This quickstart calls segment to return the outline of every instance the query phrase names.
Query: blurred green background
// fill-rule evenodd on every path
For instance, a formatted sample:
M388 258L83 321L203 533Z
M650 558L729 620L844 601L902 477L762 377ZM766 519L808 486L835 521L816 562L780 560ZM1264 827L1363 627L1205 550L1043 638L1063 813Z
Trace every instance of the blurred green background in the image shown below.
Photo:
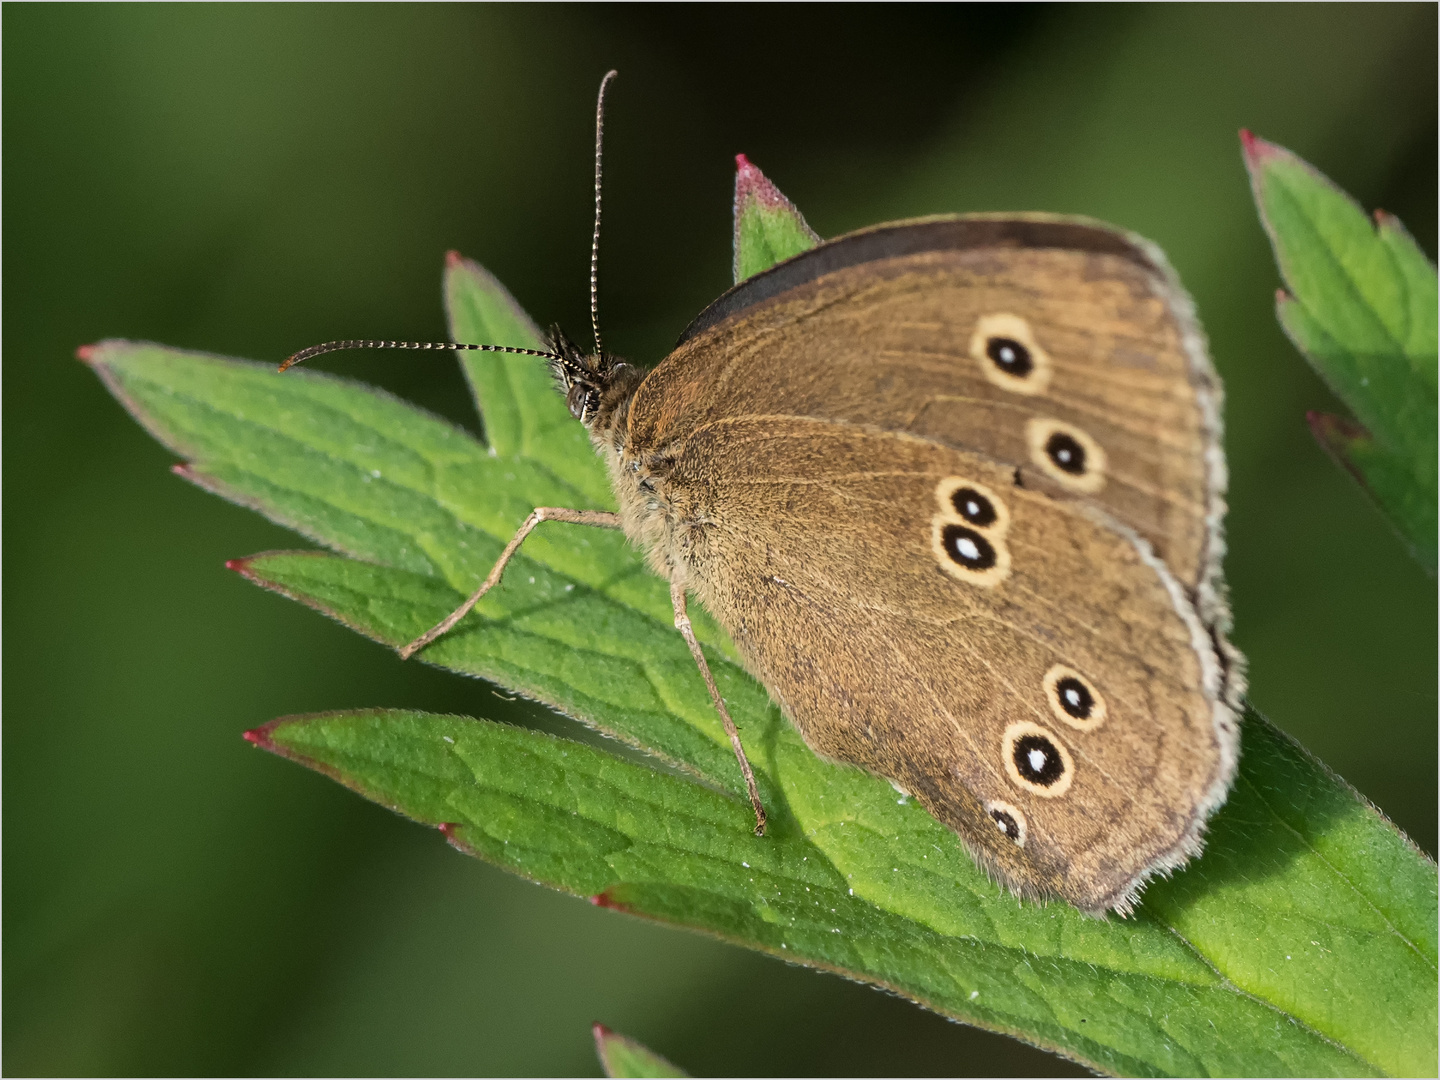
M1433 258L1436 234L1436 8L1432 5L1006 7L5 6L4 11L4 1072L9 1074L581 1074L595 1070L588 1023L600 1019L700 1073L1076 1074L1066 1063L853 984L617 915L506 877L323 778L250 748L239 733L282 713L375 705L408 706L557 725L486 687L410 663L222 569L225 558L301 544L292 535L169 476L170 456L129 419L72 354L78 344L114 335L270 360L330 337L442 337L439 285L443 251L457 247L495 271L535 316L585 334L593 95L602 72L619 67L608 128L603 307L608 345L647 364L660 359L691 316L729 285L732 155L747 152L827 236L886 219L941 211L1033 209L1091 214L1137 230L1163 245L1196 298L1227 386L1235 637L1251 658L1253 699L1434 853L1436 841L1436 592L1360 493L1310 442L1303 410L1338 407L1280 333L1271 310L1277 276L1247 191L1235 130L1245 125L1307 157L1366 204L1397 212ZM450 358L347 353L329 363L475 428L464 387Z

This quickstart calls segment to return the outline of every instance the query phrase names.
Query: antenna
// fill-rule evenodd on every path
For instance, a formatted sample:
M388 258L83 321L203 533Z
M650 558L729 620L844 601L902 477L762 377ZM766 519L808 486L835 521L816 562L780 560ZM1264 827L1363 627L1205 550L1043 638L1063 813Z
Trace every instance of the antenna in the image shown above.
M280 373L315 356L347 349L415 349L462 350L519 354L539 357L563 362L565 357L553 352L516 347L446 342L439 343L392 341L359 339L333 341L309 347L294 354L284 361L279 368Z
M602 208L602 177L604 106L608 86L618 73L612 69L602 79L597 98L595 148L595 208L590 271L591 319L595 353L598 357L602 352L601 338L598 319L598 258Z
M567 370L574 370L574 359L560 352L503 346L448 342L420 342L355 339L333 341L309 347L290 356L279 367L280 373L313 357L336 351L352 349L387 349L462 350L514 354L538 357L563 364ZM595 356L601 356L601 341L598 319L598 256L601 215L603 129L605 96L609 85L618 73L612 69L602 79L597 100L595 150L595 209L590 268L590 304Z

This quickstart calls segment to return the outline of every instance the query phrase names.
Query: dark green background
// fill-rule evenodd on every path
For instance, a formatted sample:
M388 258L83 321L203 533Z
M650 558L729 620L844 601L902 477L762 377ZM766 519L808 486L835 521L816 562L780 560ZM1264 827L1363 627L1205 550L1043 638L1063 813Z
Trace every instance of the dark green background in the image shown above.
M485 262L537 317L585 333L593 91L606 67L619 67L609 128L603 304L608 345L647 363L659 359L691 316L729 284L732 155L744 150L801 206L822 236L901 216L943 211L1029 209L1086 213L1131 227L1162 244L1196 297L1227 387L1232 492L1230 580L1256 704L1348 778L1432 853L1436 842L1436 592L1355 487L1310 442L1303 410L1337 407L1275 326L1276 273L1249 199L1235 131L1244 125L1303 154L1368 205L1398 212L1433 256L1436 230L1436 7L1428 5L1042 8L681 8L7 5L4 10L4 1069L5 1073L576 1073L595 1069L587 1023L601 1019L701 1073L978 1073L1075 1071L1038 1051L943 1021L871 990L607 912L508 878L321 778L248 747L240 732L282 713L373 705L412 706L533 722L539 714L472 683L412 664L224 571L225 558L299 543L288 533L169 476L171 460L71 357L77 344L116 335L269 360L334 336L439 337L441 253L452 246ZM450 358L347 353L327 360L465 423L475 421Z

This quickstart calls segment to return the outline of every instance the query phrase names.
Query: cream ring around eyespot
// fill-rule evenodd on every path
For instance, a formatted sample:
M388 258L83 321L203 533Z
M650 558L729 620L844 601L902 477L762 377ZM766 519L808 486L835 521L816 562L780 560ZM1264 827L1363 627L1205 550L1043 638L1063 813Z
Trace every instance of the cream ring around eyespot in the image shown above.
M1028 322L1019 316L1001 312L984 315L978 319L969 344L970 355L979 365L987 380L1005 390L1026 395L1035 395L1044 392L1051 378L1053 367L1049 354L1039 345Z
M1044 676L1042 683L1047 702L1053 715L1062 722L1080 731L1092 731L1105 722L1108 712L1105 700L1091 681L1078 671L1065 665L1055 664Z
M934 490L940 510L940 516L949 521L975 528L994 538L1003 537L1008 529L1010 518L1008 506L987 486L963 477L953 476L941 479ZM968 491L976 496L957 505L956 495Z
M990 800L984 803L984 811L1003 835L1014 842L1019 847L1023 848L1027 837L1027 822L1024 813L1011 804L1001 800Z
M1011 565L1010 552L1001 535L989 534L956 518L937 514L932 520L931 544L932 552L943 571L964 584L989 588L999 584L1009 576Z
M1011 781L1024 790L1046 798L1058 797L1068 792L1074 777L1074 763L1069 751L1054 733L1038 724L1026 720L1009 724L1001 738L1001 747L1004 768Z
M1031 460L1045 475L1069 490L1085 493L1095 493L1105 486L1106 479L1107 455L1097 441L1081 428L1054 418L1034 417L1027 421L1025 433Z

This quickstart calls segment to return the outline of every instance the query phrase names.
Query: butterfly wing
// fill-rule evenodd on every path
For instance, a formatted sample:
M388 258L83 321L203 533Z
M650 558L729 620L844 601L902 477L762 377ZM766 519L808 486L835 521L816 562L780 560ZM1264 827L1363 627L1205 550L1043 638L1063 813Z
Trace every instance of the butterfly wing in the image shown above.
M1095 223L1050 217L1013 215L946 218L877 227L826 243L738 286L697 317L670 358L651 373L630 422L632 436L644 445L725 416L780 414L863 423L916 434L1014 467L1022 484L1058 498L1090 501L1147 541L1195 599L1203 621L1223 631L1229 622L1219 578L1225 468L1220 443L1220 391L1189 301L1158 251L1138 238ZM1238 663L1230 663L1232 701L1240 691Z
M707 423L670 442L667 477L657 493L680 525L672 535L671 564L733 635L736 645L817 753L871 769L910 790L1007 884L1030 895L1057 894L1085 910L1127 909L1144 877L1194 854L1205 817L1223 798L1235 765L1234 717L1218 696L1222 675L1213 646L1175 578L1135 534L1093 507L1016 485L1013 470L979 454L865 426L784 416L746 416Z

